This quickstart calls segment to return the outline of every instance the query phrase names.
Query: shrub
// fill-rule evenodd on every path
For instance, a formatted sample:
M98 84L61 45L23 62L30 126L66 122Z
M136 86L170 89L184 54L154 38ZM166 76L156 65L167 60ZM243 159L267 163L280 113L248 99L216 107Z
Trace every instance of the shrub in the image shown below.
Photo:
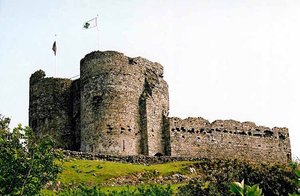
M58 192L57 195L62 196L71 196L75 195L92 196L102 196L106 195L111 196L161 196L169 196L173 195L173 191L170 186L165 187L161 186L153 185L147 186L143 186L130 190L129 187L126 189L119 191L112 191L110 192L102 191L100 187L89 187L84 185L80 185L76 187L66 187Z
M292 193L297 191L297 187L295 181L295 175L292 170L288 166L284 165L279 165L257 164L235 160L211 160L207 159L196 163L195 163L193 167L196 168L197 172L203 174L201 181L197 180L191 182L184 186L179 189L179 193L183 194L188 188L186 187L199 189L199 187L203 187L203 182L209 183L209 189L214 190L216 195L230 195L230 186L231 182L244 180L246 184L257 184L262 190L265 195L288 195L288 193Z
M217 184L213 182L203 182L202 180L198 180L194 179L195 180L191 180L188 184L181 187L180 187L178 192L177 195L182 196L188 195L203 196L212 196L210 195L218 196L222 195L222 193L218 188Z
M10 132L9 125L10 119L0 115L0 191L0 195L33 195L38 193L44 185L51 181L53 181L57 178L57 174L61 171L61 167L54 162L57 160L61 160L62 156L60 152L53 150L53 141L48 137L46 137L42 140L40 140L33 135L31 130L28 126L24 128L20 125L12 130Z

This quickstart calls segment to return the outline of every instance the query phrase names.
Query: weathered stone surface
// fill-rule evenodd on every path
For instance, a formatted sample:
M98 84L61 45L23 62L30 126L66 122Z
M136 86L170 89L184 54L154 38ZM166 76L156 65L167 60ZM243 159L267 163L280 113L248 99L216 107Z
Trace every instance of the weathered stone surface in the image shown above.
M68 79L56 78L45 78L45 74L41 69L33 74L30 79L29 123L29 124L36 133L42 137L43 135L47 134L53 137L56 141L58 147L75 150L74 145L75 138L71 115L72 111L71 92L71 87L72 81Z
M257 126L253 123L247 122L242 123L234 120L217 120L211 123L202 118L190 118L184 119L174 118L170 118L171 142L171 152L172 156L217 158L225 158L252 160L259 162L277 162L275 161L288 162L291 158L291 152L287 128L276 128L271 129L263 126Z
M165 141L169 130L164 128L169 109L168 90L168 85L163 79L163 66L140 57L134 58L125 57L122 53L111 51L101 52L97 51L87 55L81 60L80 79L73 81L67 79L45 78L45 73L40 70L33 74L30 81L30 124L36 132L40 131L44 134L48 133L53 136L58 142L57 146L66 149L70 149L91 152L98 152L104 154L129 155L142 154L146 155L165 154L171 153L168 147L169 143ZM61 88L57 83L59 81L68 84L58 92L53 90ZM55 117L60 119L56 121L50 122L36 119L51 119ZM51 97L64 97L66 99L53 101ZM51 113L47 113L49 107L54 108L57 112ZM73 144L68 144L63 141L68 140ZM66 136L65 131L69 132L71 136ZM39 102L39 108L35 107Z
M163 78L163 66L140 57L130 58L121 53L113 51L97 51L86 55L80 62L80 78L76 80L57 78L46 78L44 72L40 70L31 75L30 82L29 124L37 134L41 136L49 134L56 140L57 146L66 149L97 153L108 157L116 155L121 156L135 155L158 156L152 159L158 159L162 156L217 158L251 159L258 162L265 161L270 162L275 161L286 162L291 159L289 136L287 128L270 128L262 126L257 126L251 122L240 122L233 120L217 120L211 123L207 120L202 118L189 118L185 119L175 118L168 118L169 104L168 85ZM136 159L145 159L141 156Z
M125 56L121 53L110 51L105 52L93 52L81 60L81 151L98 152L106 154L132 155L137 154L153 155L158 152L165 154L164 145L162 137L163 133L163 125L162 120L168 111L168 87L162 76L163 69L161 65L157 63L153 63L140 57L136 58L130 58Z

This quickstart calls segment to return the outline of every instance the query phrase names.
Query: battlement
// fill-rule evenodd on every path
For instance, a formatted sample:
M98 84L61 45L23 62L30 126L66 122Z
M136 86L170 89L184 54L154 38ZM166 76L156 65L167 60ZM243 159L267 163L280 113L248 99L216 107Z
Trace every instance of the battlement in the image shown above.
M245 121L247 122L241 122L234 120L216 120L211 123L207 120L201 117L195 118L180 119L180 118L175 117L170 119L170 123L171 131L175 132L174 131L193 134L211 134L212 132L219 133L233 134L244 135L251 137L269 137L275 139L280 139L282 140L289 139L288 129L285 127L281 128L277 127L271 128L263 126L258 126L253 122Z
M271 128L259 126L252 122L240 122L233 120L217 120L211 123L202 117L181 119L175 117L169 118L169 101L168 84L163 78L163 65L153 62L141 57L127 57L122 53L114 51L96 51L88 54L80 62L80 78L76 80L61 78L46 77L45 71L39 70L32 74L30 78L29 124L35 133L41 137L46 134L51 135L56 142L56 146L64 149L98 153L106 155L119 155L123 156L134 155L147 155L151 156L160 155L183 157L216 158L249 159L259 162L288 162L291 158L288 128Z
M96 74L95 72L99 71L103 72L118 73L121 69L126 72L132 71L136 71L137 69L144 74L149 75L154 75L158 77L163 77L163 66L158 63L154 63L144 58L140 57L136 57L134 58L126 56L122 53L114 51L105 51L103 52L99 51L95 51L88 54L80 61L81 69L81 75L84 77L86 74L88 76Z

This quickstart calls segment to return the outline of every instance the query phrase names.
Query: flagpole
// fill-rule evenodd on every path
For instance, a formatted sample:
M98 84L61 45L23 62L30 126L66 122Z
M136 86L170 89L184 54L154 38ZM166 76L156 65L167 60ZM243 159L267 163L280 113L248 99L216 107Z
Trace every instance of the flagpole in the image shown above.
M97 35L98 41L98 45L99 49L98 47L99 51L100 51L100 34L98 26L98 13L96 19Z
M55 50L55 74L54 77L57 77L57 55ZM55 34L55 44L57 39L57 35ZM58 45L56 44L56 45ZM56 46L57 47L57 46Z

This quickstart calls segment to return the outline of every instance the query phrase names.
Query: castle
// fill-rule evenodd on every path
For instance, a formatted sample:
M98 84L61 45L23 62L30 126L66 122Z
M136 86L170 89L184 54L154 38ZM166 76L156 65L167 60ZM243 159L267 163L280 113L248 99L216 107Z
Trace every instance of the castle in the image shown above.
M223 158L249 159L259 162L263 161L270 162L287 162L291 160L291 153L288 129L275 127L271 129L263 126L257 126L251 122L240 122L233 120L217 120L211 123L203 118L192 118L182 119L174 117L168 117L169 106L168 85L163 78L163 66L140 57L130 58L121 53L113 51L95 51L85 56L80 62L80 78L75 80L60 78L47 78L42 70L37 71L31 75L30 80L29 124L37 135L42 136L49 133L55 140L57 147L71 150L123 156L130 155L139 155L154 156L159 155L185 157Z

